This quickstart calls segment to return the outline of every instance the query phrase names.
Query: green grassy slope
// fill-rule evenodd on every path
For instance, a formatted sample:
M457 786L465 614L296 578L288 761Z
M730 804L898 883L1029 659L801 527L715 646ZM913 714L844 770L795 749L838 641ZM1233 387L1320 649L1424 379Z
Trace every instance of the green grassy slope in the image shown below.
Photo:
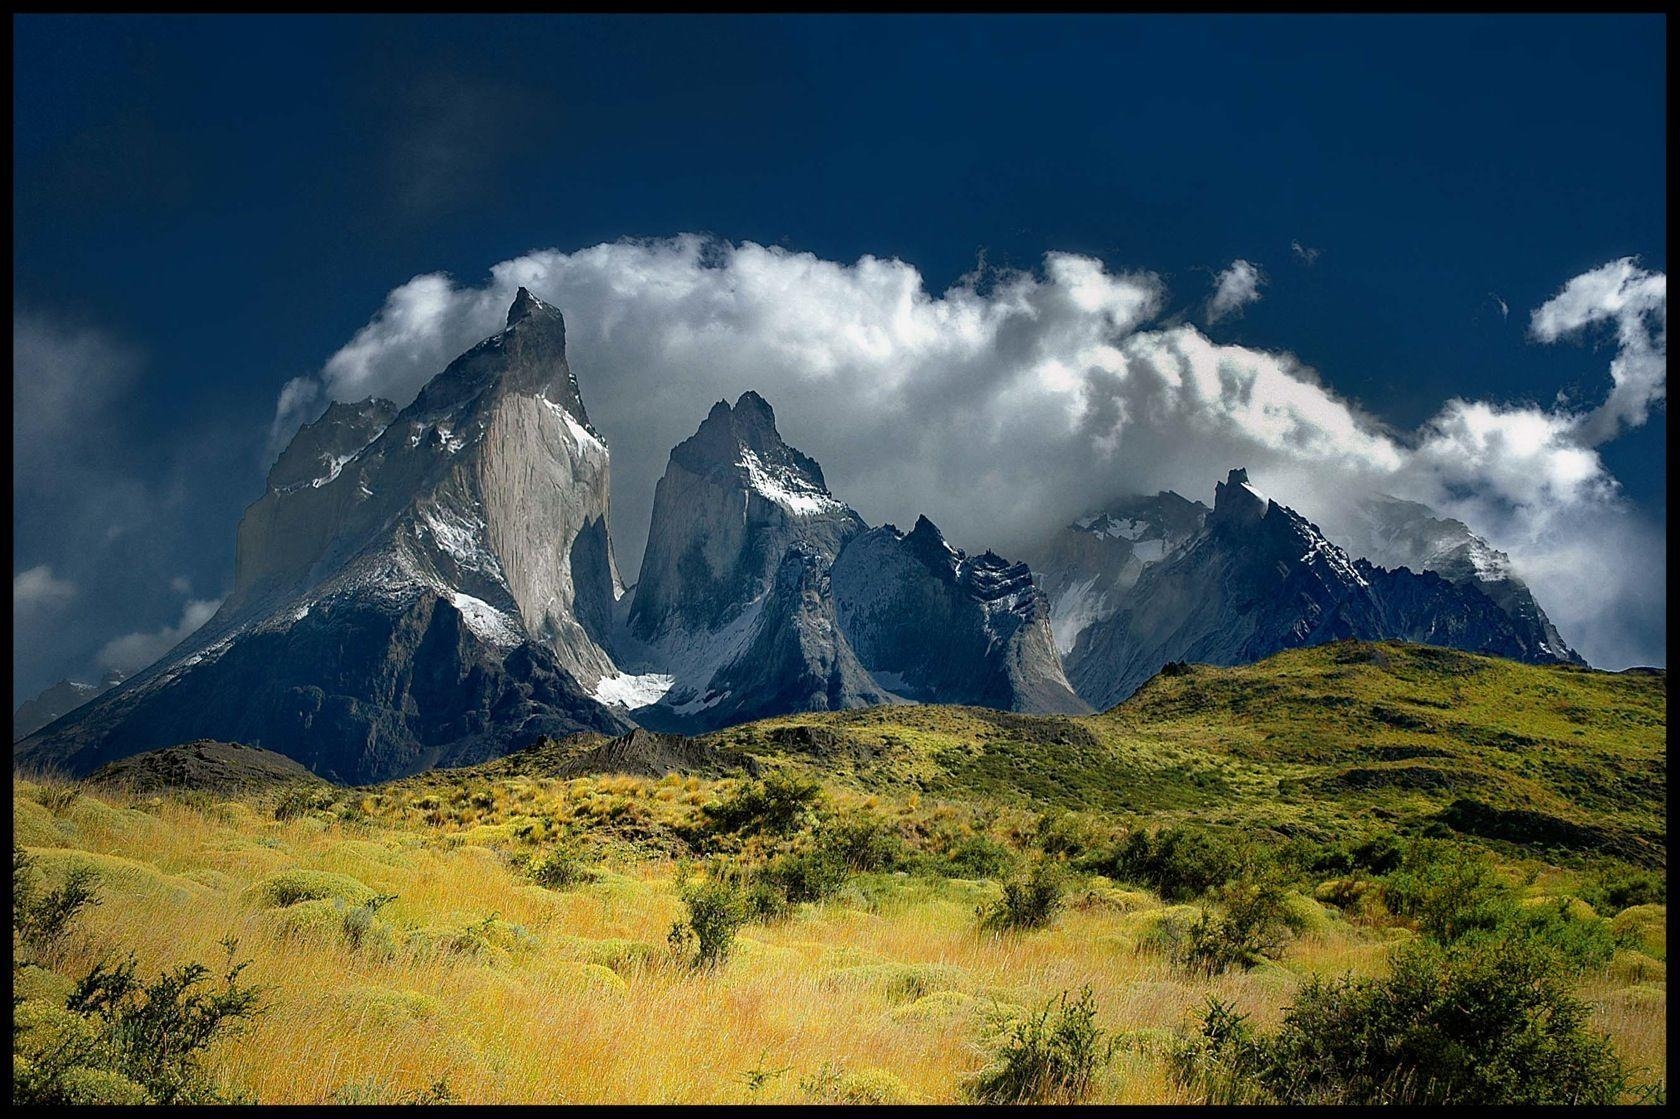
M811 768L828 780L868 787L910 787L941 796L1240 826L1327 838L1374 830L1450 830L1555 854L1607 853L1652 866L1665 862L1666 758L1666 673L1613 674L1569 667L1535 666L1430 647L1395 643L1342 642L1284 653L1243 668L1192 666L1153 679L1128 702L1090 717L1025 716L978 709L910 706L786 716L717 732L710 742Z

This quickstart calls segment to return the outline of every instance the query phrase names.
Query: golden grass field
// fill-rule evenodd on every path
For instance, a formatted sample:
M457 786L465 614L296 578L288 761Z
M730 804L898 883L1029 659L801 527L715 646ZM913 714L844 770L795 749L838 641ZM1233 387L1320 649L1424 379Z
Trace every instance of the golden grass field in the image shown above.
M1352 920L1302 894L1295 899L1307 926L1278 962L1211 978L1181 972L1139 942L1166 907L1151 894L1086 876L1052 927L1005 935L980 930L975 907L1000 892L996 882L881 873L856 876L834 900L801 906L780 922L745 927L727 964L708 974L676 964L664 942L682 907L675 886L683 867L648 841L644 822L689 820L731 780L436 775L367 790L335 790L304 814L278 821L272 796L144 798L14 779L14 840L34 855L48 882L80 862L95 869L103 903L87 912L63 957L17 974L20 996L58 997L98 959L133 949L145 974L192 960L217 962L231 933L267 1008L246 1030L211 1049L208 1069L223 1083L264 1103L394 1101L442 1081L461 1102L953 1102L1016 1017L1064 991L1092 987L1101 1025L1122 1039L1092 1092L1092 1103L1192 1102L1168 1075L1164 1054L1175 1030L1187 1027L1210 993L1230 1000L1261 1024L1275 1024L1305 975L1382 974L1391 946L1413 934L1392 919ZM1665 909L1652 905L1618 919L1642 923L1646 941L1579 981L1594 1020L1643 1079L1666 1083ZM829 798L874 810L909 834L960 825L1015 844L1030 832L1035 813L838 790ZM594 881L560 892L533 883L520 858L560 831L586 834L601 869ZM1512 858L1503 867L1533 897L1568 891L1571 872ZM342 911L375 894L395 895L355 946L343 931Z

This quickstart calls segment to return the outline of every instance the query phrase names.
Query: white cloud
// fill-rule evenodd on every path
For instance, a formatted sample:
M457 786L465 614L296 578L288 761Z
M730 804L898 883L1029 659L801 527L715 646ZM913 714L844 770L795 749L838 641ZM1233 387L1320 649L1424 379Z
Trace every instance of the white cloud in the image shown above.
M1625 257L1571 279L1554 297L1533 312L1529 334L1541 343L1551 343L1604 323L1614 323L1618 352L1610 365L1613 389L1602 405L1578 418L1580 440L1593 446L1615 437L1623 428L1643 425L1652 406L1664 398L1666 374L1666 275L1639 268L1635 257Z
M1266 281L1258 266L1244 259L1237 259L1218 275L1215 282L1215 289L1206 306L1205 319L1211 325L1233 314L1240 315L1245 307L1261 299L1259 288Z
M77 588L73 582L55 577L49 565L40 565L14 575L14 610L19 612L46 609L62 605L76 596Z
M189 635L197 630L214 615L221 603L220 599L208 600L191 600L186 603L179 621L174 626L166 626L156 631L130 633L107 642L97 656L99 667L132 673L153 663Z
M613 448L614 542L627 573L639 566L654 487L672 447L690 434L713 402L754 388L773 403L784 436L821 462L832 488L873 523L909 524L925 511L961 546L1027 552L1050 530L1120 493L1170 488L1205 501L1227 468L1239 465L1306 512L1332 516L1342 498L1376 489L1425 500L1473 525L1535 573L1562 569L1558 557L1592 555L1599 573L1624 569L1610 542L1645 538L1576 416L1490 402L1450 400L1417 432L1397 432L1363 412L1289 354L1214 343L1192 326L1151 327L1166 293L1153 274L1117 272L1088 257L1051 253L1036 273L979 269L942 293L929 292L913 265L866 256L849 265L779 248L684 238L618 241L573 252L539 251L497 264L482 287L462 285L439 273L417 277L391 292L380 311L314 377L288 385L279 412L306 398L354 400L377 394L404 404L450 359L500 328L517 286L525 285L566 313L570 358L592 418ZM1639 594L1608 575L1585 588L1535 575L1536 594L1595 663L1662 660L1664 649L1607 622ZM1652 277L1631 274L1540 317L1553 338L1601 319L1649 321Z
M1291 240L1291 253L1299 263L1309 266L1315 263L1321 253L1321 249L1305 246L1299 240Z

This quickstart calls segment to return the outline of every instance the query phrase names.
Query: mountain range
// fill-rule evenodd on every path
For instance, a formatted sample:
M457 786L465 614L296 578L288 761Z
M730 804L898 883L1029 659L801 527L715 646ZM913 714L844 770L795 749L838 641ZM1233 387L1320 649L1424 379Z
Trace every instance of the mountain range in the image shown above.
M1291 509L1261 495L1239 468L1217 487L1212 508L1170 492L1123 500L1067 526L1028 564L951 547L933 521L873 527L831 490L818 463L782 440L771 404L752 391L718 404L672 453L657 489L638 584L624 586L609 534L610 448L591 422L567 358L563 315L521 287L502 330L455 359L404 408L380 399L333 404L289 443L238 526L234 589L211 620L153 665L100 692L66 684L16 713L17 763L84 774L131 754L204 738L245 743L285 754L332 781L360 783L498 757L542 737L646 730L692 734L772 715L904 703L958 704L1034 713L1077 713L1113 706L1170 662L1247 663L1284 649L1343 638L1397 638L1536 662L1580 663L1502 555L1464 526L1418 504L1383 498L1366 506L1351 553Z

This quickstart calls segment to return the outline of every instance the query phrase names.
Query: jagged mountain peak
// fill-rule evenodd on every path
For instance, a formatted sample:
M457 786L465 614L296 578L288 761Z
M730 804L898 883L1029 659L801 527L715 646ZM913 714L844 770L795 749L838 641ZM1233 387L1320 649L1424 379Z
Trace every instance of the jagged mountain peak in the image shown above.
M751 389L740 396L733 407L723 399L715 403L694 434L671 451L670 464L719 485L754 494L798 518L848 513L849 509L828 490L821 467L814 459L787 444L777 429L772 405Z
M383 432L399 412L397 405L386 399L370 396L358 402L333 401L318 418L299 429L271 467L267 480L270 491L282 491L307 486L319 487L333 480L344 465Z
M510 328L532 316L538 316L551 319L559 323L562 333L564 329L563 317L558 309L538 298L522 285L517 291L515 298L509 309L506 319L506 327Z
M796 470L817 486L825 488L822 472L816 461L789 446L778 431L773 407L759 393L749 390L741 394L732 407L726 400L718 400L692 436L673 450L671 459L691 469L734 468L740 465L743 451L751 451L759 460Z
M901 535L907 550L935 570L954 571L958 563L965 558L965 554L948 543L940 529L924 513L919 515L910 533Z
M1227 523L1252 523L1266 515L1270 501L1250 484L1245 467L1230 469L1225 482L1216 484L1213 517L1217 521Z

